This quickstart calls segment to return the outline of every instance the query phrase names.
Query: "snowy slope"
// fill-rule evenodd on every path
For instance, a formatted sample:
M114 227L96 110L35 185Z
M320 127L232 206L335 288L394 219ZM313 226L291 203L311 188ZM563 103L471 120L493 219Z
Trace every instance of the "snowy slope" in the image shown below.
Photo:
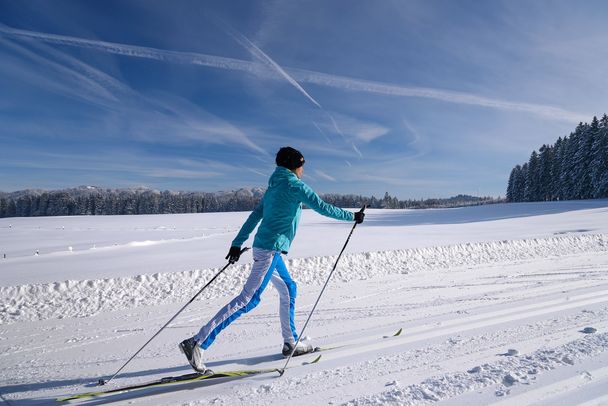
M275 374L127 393L81 402L95 404L110 402L201 405L334 404L364 405L377 404L554 404L599 403L608 397L608 201L483 206L463 209L411 211L370 211L368 219L357 231L306 333L320 346L345 345L323 353L320 363L302 366L313 357L297 358L283 378ZM91 390L90 383L112 374L198 290L224 262L222 255L247 213L200 215L0 219L0 243L8 258L0 261L0 403L19 405L55 404L56 396ZM119 385L190 372L175 343L190 335L240 288L249 268L248 258L230 269L143 352L114 382ZM218 370L282 366L276 292L268 290L260 306L231 325L205 355L209 367ZM350 227L306 212L288 264L299 285L297 322L302 325ZM402 326L405 330L399 337L390 336Z

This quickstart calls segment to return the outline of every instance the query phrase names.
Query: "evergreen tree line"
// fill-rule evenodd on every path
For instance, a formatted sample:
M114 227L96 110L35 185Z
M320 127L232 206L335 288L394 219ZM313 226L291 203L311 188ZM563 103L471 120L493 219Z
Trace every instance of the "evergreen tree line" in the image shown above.
M528 162L514 167L508 181L506 197L509 202L567 200L601 198L608 198L608 117L605 113L600 121L595 116L590 124L581 122L571 134L563 138L558 138L554 145L543 145L538 151L533 151Z
M240 211L249 211L254 209L261 199L265 190L261 188L241 189L236 191L211 193L205 192L175 192L146 189L130 189L126 190L104 189L92 187L81 187L56 191L28 190L9 193L0 193L0 218L9 217L100 215L165 214ZM383 198L349 195L327 194L320 196L326 201L339 207L350 208L361 207L364 203L373 208L387 208L391 209L445 207L455 207L499 202L491 197L477 197L461 195L447 199L408 200L402 201L386 193Z

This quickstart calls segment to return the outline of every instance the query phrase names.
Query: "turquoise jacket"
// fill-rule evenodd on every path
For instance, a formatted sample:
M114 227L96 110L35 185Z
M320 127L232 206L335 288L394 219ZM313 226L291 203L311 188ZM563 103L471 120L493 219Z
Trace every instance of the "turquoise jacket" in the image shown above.
M254 239L253 247L277 251L287 253L295 236L301 213L303 203L320 214L339 220L354 221L354 213L339 208L325 202L305 183L301 180L289 169L282 167L277 167L269 179L268 188L259 204L250 215L233 241L232 246L240 247L247 239L258 223L262 220Z

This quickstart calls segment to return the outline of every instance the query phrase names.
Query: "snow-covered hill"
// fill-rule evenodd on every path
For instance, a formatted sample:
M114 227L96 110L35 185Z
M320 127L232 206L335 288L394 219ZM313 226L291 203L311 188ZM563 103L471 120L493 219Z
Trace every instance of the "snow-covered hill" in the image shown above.
M348 345L322 353L320 363L302 366L313 357L298 358L282 378L275 374L189 385L186 390L161 388L84 401L96 404L111 402L161 404L267 405L272 404L422 404L440 402L448 404L574 404L587 401L595 404L608 399L608 217L608 201L594 201L501 205L439 210L403 211L370 211L365 223L359 227L306 332L318 346ZM247 213L219 213L196 215L1 219L0 231L0 403L19 405L56 404L55 397L90 390L90 383L112 374L222 266L226 249ZM175 344L193 333L241 287L249 268L250 255L231 268L113 381L117 385L190 372ZM268 290L259 307L229 326L205 355L209 367L215 370L282 366L276 292ZM306 212L287 264L300 285L296 320L301 327L351 226ZM400 337L390 336L403 327Z

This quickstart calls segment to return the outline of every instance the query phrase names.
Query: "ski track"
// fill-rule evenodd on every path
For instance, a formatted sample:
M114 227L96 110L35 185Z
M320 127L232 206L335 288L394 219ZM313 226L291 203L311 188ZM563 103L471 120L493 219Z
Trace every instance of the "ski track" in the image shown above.
M346 366L307 374L256 388L248 388L231 396L215 398L213 404L233 404L251 398L250 404L281 404L283 397L297 399L317 399L321 401L338 388L349 394L362 385L368 387L374 383L377 387L387 385L393 388L377 395L359 398L345 403L351 405L384 404L418 404L422 401L437 401L483 387L503 384L496 392L502 396L508 393L509 387L519 382L523 384L534 380L536 375L561 365L572 365L578 358L591 356L608 349L608 335L587 337L567 343L561 348L549 349L495 363L486 363L471 367L471 372L459 372L425 380L421 383L404 387L390 380L399 374L405 374L409 380L423 379L426 371L418 371L422 366L439 371L446 369L443 364L452 364L455 358L465 365L475 359L492 359L515 342L521 350L528 346L537 345L537 338L544 337L554 344L565 339L554 337L580 326L603 319L602 328L608 324L608 305L597 311L577 311L566 316L533 323L520 324L514 327L467 337L465 332L474 329L483 333L490 326L528 319L540 315L525 312L525 308L506 311L520 316L497 320L488 319L483 323L472 325L465 319L453 324L457 327L437 327L434 323L421 326L417 329L427 334L416 334L412 328L406 329L406 336L384 340L368 336L363 340L353 341L359 345L327 352L323 357L322 365L326 368L332 360L351 359L355 354L366 361L351 363ZM582 300L574 302L567 307L573 309L591 304L583 299L592 295L581 295ZM562 307L548 308L546 314L559 314L567 310ZM445 337L440 342L431 346L424 345L434 338ZM399 347L399 353L383 355L392 347ZM550 306L555 301L549 300L534 307ZM358 371L373 371L372 377ZM608 303L604 297L599 303ZM493 314L483 314L485 319ZM257 401L261 392L265 395ZM202 402L188 404L208 404Z
M85 317L119 308L123 309L186 301L194 292L187 287L203 285L217 273L219 269L207 269L172 273L159 273L129 277L47 283L0 287L0 324L7 324L19 321L72 317ZM343 282L368 279L385 275L440 270L463 266L477 266L484 263L517 261L540 257L552 257L590 251L600 252L608 250L608 235L599 234L538 239L455 245L451 246L345 255L334 276L335 280ZM314 285L320 283L319 274L327 272L336 258L334 256L287 260L287 264L299 284ZM201 295L201 299L207 300L236 293L243 284L252 265L248 264L235 267L219 277L216 283L211 286Z
M427 379L420 383L404 387L399 385L376 395L366 396L345 403L350 406L377 405L410 405L433 402L454 397L464 392L490 386L497 386L496 396L505 396L509 394L509 387L518 384L529 384L536 376L544 371L553 369L563 365L573 365L578 358L585 358L594 356L608 349L608 333L598 335L579 339L551 349L542 349L525 356L510 357L503 361L481 365L468 371L461 371L450 373ZM521 405L523 403L509 403Z
M528 404L571 392L608 379L608 370L600 367L539 386L540 377L554 370L575 366L594 358L608 359L608 235L598 234L456 245L452 246L346 255L309 330L320 345L345 344L351 345L322 353L321 363L292 369L282 378L267 375L179 391L161 390L145 397L127 394L81 402L87 404L102 404L107 402L200 405L342 404L351 406L423 404L454 400L477 392L490 391L497 404ZM56 396L83 391L82 385L96 380L98 371L114 371L177 309L175 304L190 298L193 292L185 286L201 286L218 270L210 269L176 273L16 286L0 288L0 404L34 405L53 401ZM277 319L275 298L265 298L255 311L243 317L222 334L206 361L218 371L244 367L240 360L258 356L267 358L256 367L281 366L283 362L266 356L276 352ZM159 376L189 372L174 343L195 331L216 309L217 299L235 293L242 284L250 265L235 267L217 283L177 320L160 339L138 357L138 362L149 365ZM300 285L318 285L336 257L315 257L291 260L287 263ZM316 297L317 288L298 298L297 318L301 324ZM151 374L127 372L124 377L130 383L150 380ZM403 326L403 336L382 339ZM580 331L590 325L598 330L592 335ZM510 395L522 386L531 386L526 392ZM510 348L518 349L519 355L506 356ZM239 343L256 342L240 349ZM296 359L295 365L309 359Z
M560 380L551 384L536 388L522 394L513 396L509 398L493 403L496 406L524 406L536 404L541 400L545 401L549 399L553 402L558 401L555 398L563 395L569 392L578 390L593 383L597 384L599 382L604 385L608 379L608 367L604 367L584 372L575 376Z

